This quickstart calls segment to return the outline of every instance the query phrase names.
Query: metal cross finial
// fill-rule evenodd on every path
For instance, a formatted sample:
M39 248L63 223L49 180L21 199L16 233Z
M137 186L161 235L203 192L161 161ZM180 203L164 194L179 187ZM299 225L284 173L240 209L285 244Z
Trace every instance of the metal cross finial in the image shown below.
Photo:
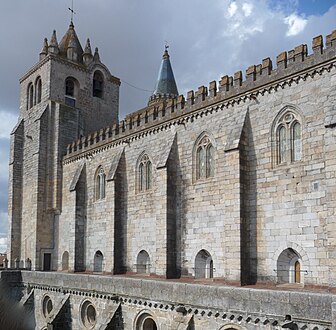
M73 18L75 13L76 14L73 8L74 8L73 1L73 0L72 1L72 5L70 9L70 7L68 8L71 13L71 23L73 23Z

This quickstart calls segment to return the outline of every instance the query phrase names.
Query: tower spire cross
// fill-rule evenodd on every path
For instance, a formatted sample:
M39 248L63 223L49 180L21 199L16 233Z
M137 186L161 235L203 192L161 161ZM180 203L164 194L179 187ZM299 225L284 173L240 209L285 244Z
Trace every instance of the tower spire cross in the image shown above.
M74 12L74 7L73 0L72 0L71 9L70 7L68 8L71 13L71 23L73 23L74 14L76 14L75 10Z

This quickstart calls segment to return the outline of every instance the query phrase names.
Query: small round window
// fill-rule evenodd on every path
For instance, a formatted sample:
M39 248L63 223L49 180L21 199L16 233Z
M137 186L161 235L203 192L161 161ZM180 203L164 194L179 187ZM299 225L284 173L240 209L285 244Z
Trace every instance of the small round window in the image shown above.
M93 328L96 323L96 310L92 303L89 301L87 301L83 303L81 310L81 320L83 324L85 327L90 329Z
M44 317L45 317L49 316L51 312L53 309L53 304L51 298L49 296L45 296L43 300L42 309L43 307L43 313Z

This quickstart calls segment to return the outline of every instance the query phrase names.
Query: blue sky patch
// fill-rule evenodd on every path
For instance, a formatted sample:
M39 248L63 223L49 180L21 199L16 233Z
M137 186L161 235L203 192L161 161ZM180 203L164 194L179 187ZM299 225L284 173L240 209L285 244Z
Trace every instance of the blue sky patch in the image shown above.
M270 3L271 8L283 11L285 14L289 14L295 12L298 14L305 16L316 15L322 15L330 9L331 7L336 5L336 0L271 0Z

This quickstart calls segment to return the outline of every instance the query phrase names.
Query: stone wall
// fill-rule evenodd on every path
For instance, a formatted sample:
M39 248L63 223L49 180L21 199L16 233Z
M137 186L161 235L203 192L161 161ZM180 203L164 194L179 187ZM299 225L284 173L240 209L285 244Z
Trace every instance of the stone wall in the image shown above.
M140 126L110 137L101 131L95 135L95 142L71 152L64 158L63 205L61 221L66 228L72 208L70 201L74 199L67 183L72 182L77 169L85 162L86 170L87 199L86 269L92 270L93 256L97 250L101 250L106 260L105 271L113 272L113 248L118 232L113 231L113 223L118 222L115 218L115 189L122 189L115 183L107 182L106 198L96 202L94 180L98 166L103 166L106 174L111 170L112 161L124 147L125 167L122 171L127 192L122 199L118 194L118 205L124 205L127 216L122 219L125 230L122 235L127 242L124 252L127 271L136 271L136 259L140 250L146 250L150 256L152 273L166 275L165 262L175 254L175 261L177 270L176 274L195 276L195 257L200 250L207 250L212 257L214 266L214 277L221 277L227 280L249 283L259 280L276 282L280 279L278 260L283 251L295 251L300 259L301 274L300 283L323 285L330 285L328 253L334 243L330 242L328 248L327 210L335 210L334 202L327 197L326 186L332 195L333 188L325 182L333 175L326 166L325 137L331 134L332 127L325 127L326 111L332 107L328 100L335 97L335 91L329 81L335 80L335 67L323 59L319 66L297 74L284 83L277 81L256 97L243 99L232 104L221 101L212 106L195 105L179 117L154 121L149 125ZM301 124L302 157L299 161L277 164L276 122L287 111L294 114ZM215 176L204 180L195 180L195 145L204 134L208 135L215 148ZM153 164L153 188L145 192L139 192L137 187L138 161L143 153L147 153ZM71 241L70 231L65 229L61 241ZM171 241L171 230L175 233L176 241Z
M31 293L34 298L36 328L40 329L48 323L55 325L54 320L58 317L64 317L67 309L71 316L71 325L73 329L84 328L81 319L81 307L85 301L90 301L96 309L96 329L109 329L108 326L116 317L120 318L119 325L116 329L136 329L136 322L141 315L146 313L154 319L160 329L193 329L222 329L226 326L238 329L261 329L280 328L285 324L289 324L290 320L300 328L311 329L331 329L335 311L331 308L335 303L335 297L331 294L244 288L213 285L179 283L156 280L89 275L31 272L22 272L19 278L16 273L1 272L1 278L12 285L12 289L23 290L24 295L20 302L24 305ZM50 297L54 308L47 316L43 316L43 300L46 296Z

